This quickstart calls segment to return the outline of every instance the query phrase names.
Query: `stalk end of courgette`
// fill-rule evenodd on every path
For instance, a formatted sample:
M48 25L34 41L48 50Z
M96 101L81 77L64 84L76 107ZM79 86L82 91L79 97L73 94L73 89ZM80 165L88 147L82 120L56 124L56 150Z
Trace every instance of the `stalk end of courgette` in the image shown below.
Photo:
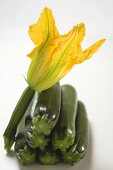
M19 162L21 162L24 166L30 164L36 163L36 159L37 155L35 152L31 151L30 150L28 146L27 145L23 148L25 149L20 149L17 153L16 151L16 156Z
M63 152L66 151L67 148L69 148L69 146L73 145L74 141L75 138L68 134L68 136L66 135L62 137L58 136L58 135L56 132L53 137L53 146L55 150L59 149Z
M59 162L59 158L58 158L57 154L52 152L53 153L49 152L44 152L43 154L39 155L39 160L41 164L46 165L54 165L58 163Z
M77 151L73 151L73 149L70 149L69 151L62 153L63 157L62 155L64 162L66 162L73 166L74 165L76 165L79 161L80 163L80 160L84 158L86 154L86 150L82 151L84 152L79 152L76 150Z
M25 134L25 139L27 143L30 147L34 149L38 147L42 150L44 150L47 145L48 145L49 139L47 138L42 134L32 133L28 132L26 133Z
M47 136L51 133L51 129L55 126L54 125L53 121L49 122L48 120L49 114L48 116L46 115L42 116L44 117L41 117L37 116L39 117L34 117L32 120L32 127L31 127L33 132L35 133L42 134L46 135Z
M3 134L4 142L4 148L8 154L8 152L9 152L14 142L14 140L4 135Z

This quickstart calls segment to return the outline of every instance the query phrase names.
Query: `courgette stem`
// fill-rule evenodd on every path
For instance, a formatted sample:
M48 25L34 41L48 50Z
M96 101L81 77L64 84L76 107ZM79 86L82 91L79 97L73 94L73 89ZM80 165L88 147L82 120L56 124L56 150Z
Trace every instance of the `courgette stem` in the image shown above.
M41 164L48 165L54 165L58 163L59 161L59 159L56 153L54 152L48 151L46 151L42 153L39 155L39 160Z
M16 155L16 156L19 162L20 162L24 165L26 165L36 163L37 154L37 150L35 150L29 147L26 142L23 134L22 133L18 134L18 135L15 142L15 149L14 147Z
M38 147L42 150L44 150L47 145L48 145L49 140L48 136L47 138L44 134L39 134L32 131L32 129L31 122L28 122L30 123L26 125L25 130L25 134L24 132L25 138L25 139L27 143L30 147L35 149L36 148Z
M39 152L38 158L39 156L39 162L44 165L53 165L57 164L60 160L60 156L59 152L53 151L52 144L51 142L50 142L47 147L46 147L44 151Z
M3 135L4 139L4 147L7 152L9 152L14 142L15 138L15 136L18 125L19 124L27 109L29 104L31 101L34 95L35 92L29 85L24 91L15 108L13 112L7 127Z

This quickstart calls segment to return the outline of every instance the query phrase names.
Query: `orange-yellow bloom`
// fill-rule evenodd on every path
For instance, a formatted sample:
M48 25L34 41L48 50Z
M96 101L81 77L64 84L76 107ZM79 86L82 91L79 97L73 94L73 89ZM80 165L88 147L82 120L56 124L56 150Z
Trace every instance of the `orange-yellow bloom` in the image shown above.
M36 46L30 54L27 55L32 59L32 60L28 70L27 79L28 84L34 89L38 91L42 91L47 89L54 85L56 83L68 73L72 68L75 64L79 64L86 60L87 59L91 58L94 53L98 50L100 46L104 43L105 39L100 40L95 43L85 50L83 52L81 45L81 43L85 35L85 27L83 23L79 24L71 29L68 33L64 35L60 35L55 25L55 23L54 19L52 15L52 11L45 7L37 23L30 26L29 30L29 34L32 40Z

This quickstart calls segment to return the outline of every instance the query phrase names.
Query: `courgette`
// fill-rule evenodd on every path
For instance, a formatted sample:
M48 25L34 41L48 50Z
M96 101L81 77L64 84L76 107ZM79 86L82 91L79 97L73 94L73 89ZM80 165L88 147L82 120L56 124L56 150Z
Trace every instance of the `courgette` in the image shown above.
M7 127L3 135L4 139L4 148L5 148L7 152L9 152L13 144L15 139L15 135L17 130L18 124L19 124L27 109L29 104L31 101L33 97L35 92L32 88L28 86L24 91L15 108L13 112Z
M64 161L70 163L72 165L76 164L77 163L85 156L87 152L88 142L88 122L87 115L85 107L83 103L79 101L78 103L78 107L76 121L75 126L76 124L76 135L74 144L68 149L67 150L67 151L62 153L63 155L63 157Z
M37 104L34 111L34 115L32 121L32 128L33 132L35 132L39 134L43 133L43 134L48 136L51 132L51 131L54 127L56 124L59 117L60 112L61 100L61 93L60 84L58 83L56 84L50 88L46 90L39 93L38 95Z
M60 112L61 100L61 91L59 83L57 83L57 84L50 88L37 94L36 98L35 99L36 105L33 112L32 113L32 120L30 124L26 126L25 134L25 138L29 146L30 146L33 148L39 147L43 150L48 143L48 137L50 134L52 130L56 124L59 117Z
M77 94L75 90L72 86L68 85L63 85L61 88L61 98L62 96L61 105L61 110L59 119L56 127L53 133L53 146L55 150L58 149L62 150L60 151L65 151L68 147L72 145L74 141L76 132L75 131L75 119L77 112Z
M37 104L38 96L38 92L35 92L35 94L32 102L30 108L32 109L28 111L30 113L28 114L27 115L25 119L25 128L24 133L25 139L27 143L30 147L35 149L36 148L38 147L42 150L44 150L47 145L48 145L49 139L48 137L43 134L38 134L38 133L33 131L32 128L32 121L35 108Z
M26 165L34 163L37 161L37 150L35 150L31 148L27 145L27 143L25 139L24 132L25 130L25 118L27 122L26 123L29 123L30 119L29 114L31 111L31 105L29 105L29 109L27 109L27 111L19 124L16 135L15 142L14 151L15 149L16 156L19 162L20 162L24 165ZM27 116L27 120L26 118Z

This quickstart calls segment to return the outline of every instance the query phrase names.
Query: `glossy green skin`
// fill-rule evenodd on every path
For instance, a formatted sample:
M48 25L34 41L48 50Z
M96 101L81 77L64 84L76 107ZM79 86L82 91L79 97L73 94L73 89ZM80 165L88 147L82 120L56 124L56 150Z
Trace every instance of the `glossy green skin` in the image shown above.
M88 122L87 115L85 107L83 103L79 101L78 103L78 107L76 121L75 123L76 127L76 135L74 144L65 152L63 152L63 157L64 161L70 163L72 165L76 164L86 155L88 143Z
M43 134L47 136L50 134L52 129L53 129L57 122L60 114L61 100L61 91L59 83L57 83L57 84L46 90L41 92L38 94L37 103L33 114L32 125L32 132L34 133Z
M53 146L55 150L58 149L59 149L63 152L64 151L70 146L73 144L75 137L76 132L75 131L75 119L77 112L77 94L75 90L72 86L68 85L63 85L61 88L62 99L61 102L61 110L59 119L56 127L54 132L53 133Z
M13 112L7 127L3 135L4 139L4 147L8 153L10 151L11 147L13 144L15 139L15 135L17 130L18 124L19 124L27 109L29 104L31 101L34 95L35 91L29 87L27 87L24 91L15 108Z

